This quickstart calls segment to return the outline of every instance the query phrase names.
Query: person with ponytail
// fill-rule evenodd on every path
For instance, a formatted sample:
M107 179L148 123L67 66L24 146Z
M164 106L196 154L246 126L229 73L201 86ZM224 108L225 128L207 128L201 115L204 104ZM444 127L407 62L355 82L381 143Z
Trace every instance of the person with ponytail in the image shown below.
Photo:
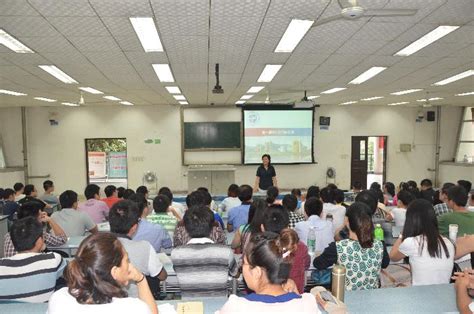
M287 283L290 276L292 262L295 245L291 239L291 235L294 231L285 228L280 234L266 231L266 232L253 234L247 247L244 253L243 274L245 280L249 288L256 292L242 297L231 295L228 300L220 310L216 312L220 314L239 313L269 313L273 312L284 313L309 313L316 314L320 313L315 298L312 294L306 293L300 295L294 292L287 292L285 284Z
M65 313L72 314L107 313L118 314L122 313L127 314L131 313L138 314L157 314L158 310L156 304L144 275L137 270L133 265L129 263L128 255L123 246L113 233L97 233L89 236L79 246L76 257L68 265L64 272L64 277L67 283L67 288L63 288L57 291L51 296L48 306L48 314ZM138 287L138 298L127 297L126 287L130 281L134 281Z
M455 249L450 240L440 234L438 228L438 222L432 204L428 201L424 199L418 199L411 202L408 206L406 214L406 221L402 232L393 247L390 253L390 257L392 261L398 261L408 256L412 275L412 285L423 285L442 284L449 283L454 263Z
M368 212L371 211L367 205L361 202L355 202L347 210L344 224L347 228L349 232L349 238L336 242L331 243L323 252L320 256L316 257L313 261L314 267L319 270L323 270L328 268L335 264L343 265L346 269L346 280L345 282L346 290L359 290L374 289L378 288L380 270L387 267L390 261L388 255L384 255L384 246L382 242L374 239L374 226Z

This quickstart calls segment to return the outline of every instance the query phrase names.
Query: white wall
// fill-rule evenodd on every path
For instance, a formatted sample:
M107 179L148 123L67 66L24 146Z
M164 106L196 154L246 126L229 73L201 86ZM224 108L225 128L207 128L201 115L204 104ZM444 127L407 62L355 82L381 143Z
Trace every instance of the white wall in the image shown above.
M139 107L83 107L79 108L57 107L27 108L30 175L41 175L50 174L59 192L67 188L81 193L86 183L86 164L84 138L113 137L126 137L128 146L129 185L134 188L142 183L141 179L144 172L149 170L157 172L159 185L167 185L176 190L187 190L186 167L181 166L181 130L179 108L171 106L143 106ZM335 167L337 172L336 183L343 188L349 188L350 174L351 136L362 135L366 136L388 135L387 180L397 183L402 180L412 179L419 181L426 177L433 179L434 175L428 168L434 168L436 122L415 122L419 108L367 106L363 107L322 106L316 109L315 122L315 158L317 165L278 165L277 169L280 186L284 188L306 187L312 184L325 184L325 172L328 166ZM19 108L1 108L0 113L0 131L4 139L7 163L12 166L22 162L21 143L21 121ZM441 157L447 159L453 155L457 126L461 112L460 107L445 107L442 113ZM185 120L210 121L239 121L241 112L238 108L223 109L213 108L209 109L189 109L185 111ZM236 180L238 184L254 182L256 167L237 165ZM319 130L319 115L331 116L330 130ZM0 186L11 186L17 179L0 172ZM400 143L415 144L411 153L398 153ZM219 152L209 152L199 157L219 162ZM144 144L146 138L161 138L161 144ZM49 118L55 112L59 126L50 126ZM33 183L40 186L42 179L33 179ZM449 170L441 173L441 178L445 177Z

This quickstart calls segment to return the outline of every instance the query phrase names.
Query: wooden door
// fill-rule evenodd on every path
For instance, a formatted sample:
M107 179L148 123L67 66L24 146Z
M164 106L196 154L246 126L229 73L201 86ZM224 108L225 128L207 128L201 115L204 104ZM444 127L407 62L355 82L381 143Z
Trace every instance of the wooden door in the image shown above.
M351 189L355 181L359 181L362 185L362 189L367 189L367 175L368 163L367 159L368 151L368 136L352 136L351 153Z

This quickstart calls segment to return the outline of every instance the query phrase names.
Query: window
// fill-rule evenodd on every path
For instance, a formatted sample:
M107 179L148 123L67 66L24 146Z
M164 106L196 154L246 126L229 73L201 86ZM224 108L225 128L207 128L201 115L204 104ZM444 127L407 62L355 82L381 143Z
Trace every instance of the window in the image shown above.
M463 118L461 122L459 135L459 139L457 145L455 161L463 163L474 163L474 107L465 107L464 109Z

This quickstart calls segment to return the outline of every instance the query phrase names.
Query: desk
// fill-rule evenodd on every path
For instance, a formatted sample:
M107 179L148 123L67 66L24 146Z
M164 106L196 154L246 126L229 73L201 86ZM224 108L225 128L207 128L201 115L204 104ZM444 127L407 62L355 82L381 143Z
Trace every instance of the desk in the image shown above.
M77 250L80 244L86 237L87 236L75 236L73 237L68 237L68 239L66 243L60 246L54 247L50 247L50 249L58 250L62 250L67 251L70 256L74 255L73 254L73 250Z

